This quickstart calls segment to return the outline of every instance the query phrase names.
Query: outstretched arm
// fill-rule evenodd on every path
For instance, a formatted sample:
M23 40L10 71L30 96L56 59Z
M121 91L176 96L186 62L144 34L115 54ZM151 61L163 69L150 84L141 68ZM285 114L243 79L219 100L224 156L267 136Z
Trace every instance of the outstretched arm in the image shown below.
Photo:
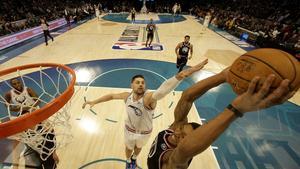
M189 112L194 101L210 89L217 86L222 83L226 82L226 73L227 69L225 70L220 73L198 82L183 92L181 97L174 111L175 120L173 124L174 126L183 122L187 122L187 116Z
M208 146L212 144L215 139L219 137L236 118L240 114L266 108L283 103L293 96L296 93L289 91L289 80L286 79L282 81L279 87L272 92L270 92L270 87L275 79L275 75L270 75L265 81L261 89L257 90L259 79L258 77L254 78L249 85L247 92L244 93L236 98L231 104L238 110L236 111L226 109L215 118L208 123L198 128L186 136L178 145L172 153L169 160L168 164L171 168L175 168L178 166L187 165L188 160L189 160L194 156L204 151Z
M91 109L95 104L97 104L102 102L106 102L112 100L118 99L122 99L124 100L128 98L126 97L128 97L130 93L128 92L122 92L124 93L112 94L105 95L95 100L91 101L87 101L83 104L82 108L84 109L87 104L91 105L90 106Z
M161 99L174 90L183 79L202 69L208 62L208 60L207 59L202 62L188 69L184 70L177 74L173 77L165 81L156 91L152 92L149 93L145 98L145 104L152 109L154 109L156 101ZM155 104L152 104L153 103Z

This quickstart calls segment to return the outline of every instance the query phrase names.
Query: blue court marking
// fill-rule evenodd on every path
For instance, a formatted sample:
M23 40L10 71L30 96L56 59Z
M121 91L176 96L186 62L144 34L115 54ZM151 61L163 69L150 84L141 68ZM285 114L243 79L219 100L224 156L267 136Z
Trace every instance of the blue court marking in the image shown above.
M81 71L81 70L89 72L91 77L89 82L77 82L77 85L84 86L106 87L125 88L130 88L130 80L134 75L139 74L143 74L147 82L147 89L157 89L160 85L166 78L170 78L175 75L178 71L175 63L159 61L148 60L142 59L103 59L105 60L90 61L72 64L68 65L72 68L77 72ZM190 86L195 82L193 76L184 80L174 91L182 91ZM101 75L101 78L96 78L96 77ZM129 68L133 69L125 71ZM174 58L174 62L175 62L176 58Z
M181 22L187 19L185 17L181 15L175 16L168 14L158 14L159 20L154 20L153 23L157 24L172 23L177 22ZM122 14L116 13L114 14L108 14L102 17L102 19L115 22L128 23L132 23L130 22L132 21L127 19L129 15L128 13ZM133 23L138 24L148 24L149 22L149 20L137 20Z
M103 73L98 76L97 76L93 79L92 79L88 85L89 86L97 79L101 77L102 76L106 75L106 74L118 71L131 70L135 70L149 72L154 74L160 77L164 80L168 80L166 78L159 74L153 71L147 69L139 68L135 68L128 67L124 68L114 69Z
M89 167L94 164L98 163L109 162L117 162L126 163L126 161L121 159L115 158L103 158L105 159L101 159L93 161L83 165L84 166L79 167L79 169L83 169L87 167ZM142 169L141 167L137 166L137 169Z

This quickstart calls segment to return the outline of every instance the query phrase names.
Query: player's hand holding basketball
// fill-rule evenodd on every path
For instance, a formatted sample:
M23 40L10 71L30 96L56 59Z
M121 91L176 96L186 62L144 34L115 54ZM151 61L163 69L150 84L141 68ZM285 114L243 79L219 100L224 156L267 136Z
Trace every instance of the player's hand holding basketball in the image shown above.
M191 75L195 72L199 71L200 70L208 63L208 59L205 59L205 60L198 64L190 68L184 70L177 74L176 77L179 80L181 80Z
M274 76L273 74L268 76L266 80L264 82L262 87L258 90L258 86L260 78L258 77L254 77L249 85L248 90L236 98L232 103L233 106L242 113L244 113L266 108L276 105L284 103L286 101L294 95L296 91L290 91L289 86L290 82L288 79L282 80L280 84L276 89L271 91L271 86L272 84L275 80L275 74Z
M90 101L86 101L82 106L83 110L87 104L90 105L90 109L91 108L96 104L94 102Z

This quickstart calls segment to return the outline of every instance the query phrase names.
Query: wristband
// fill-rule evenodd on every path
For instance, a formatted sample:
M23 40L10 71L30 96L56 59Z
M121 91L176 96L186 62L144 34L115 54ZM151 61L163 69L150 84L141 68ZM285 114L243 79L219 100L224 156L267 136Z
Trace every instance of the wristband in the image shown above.
M229 104L226 108L231 111L236 115L234 116L241 117L243 116L243 113L242 113L238 110L231 104Z

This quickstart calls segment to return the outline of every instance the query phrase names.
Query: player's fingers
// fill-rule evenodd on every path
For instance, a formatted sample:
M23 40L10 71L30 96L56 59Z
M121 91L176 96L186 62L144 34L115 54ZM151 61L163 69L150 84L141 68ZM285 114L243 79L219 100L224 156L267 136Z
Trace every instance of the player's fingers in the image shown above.
M285 97L284 96L280 102L281 103L283 103L293 97L297 91L291 91L293 92L289 92Z
M265 96L269 93L270 89L271 86L275 79L275 75L272 74L268 76L265 80L262 87L261 88L257 94L258 98L262 98L267 97Z
M278 103L282 102L284 98L288 97L290 95L289 86L290 81L287 79L286 79L282 81L279 87L272 92L267 98L267 100L268 100L272 103Z
M259 80L260 80L260 77L257 76L253 78L250 83L248 87L247 92L249 94L253 94L254 93Z
M270 106L282 103L286 101L286 99L287 99L293 95L293 93L289 91L289 81L290 80L286 79L282 81L279 87L278 87L270 94L261 102L261 107L264 108L270 107Z

